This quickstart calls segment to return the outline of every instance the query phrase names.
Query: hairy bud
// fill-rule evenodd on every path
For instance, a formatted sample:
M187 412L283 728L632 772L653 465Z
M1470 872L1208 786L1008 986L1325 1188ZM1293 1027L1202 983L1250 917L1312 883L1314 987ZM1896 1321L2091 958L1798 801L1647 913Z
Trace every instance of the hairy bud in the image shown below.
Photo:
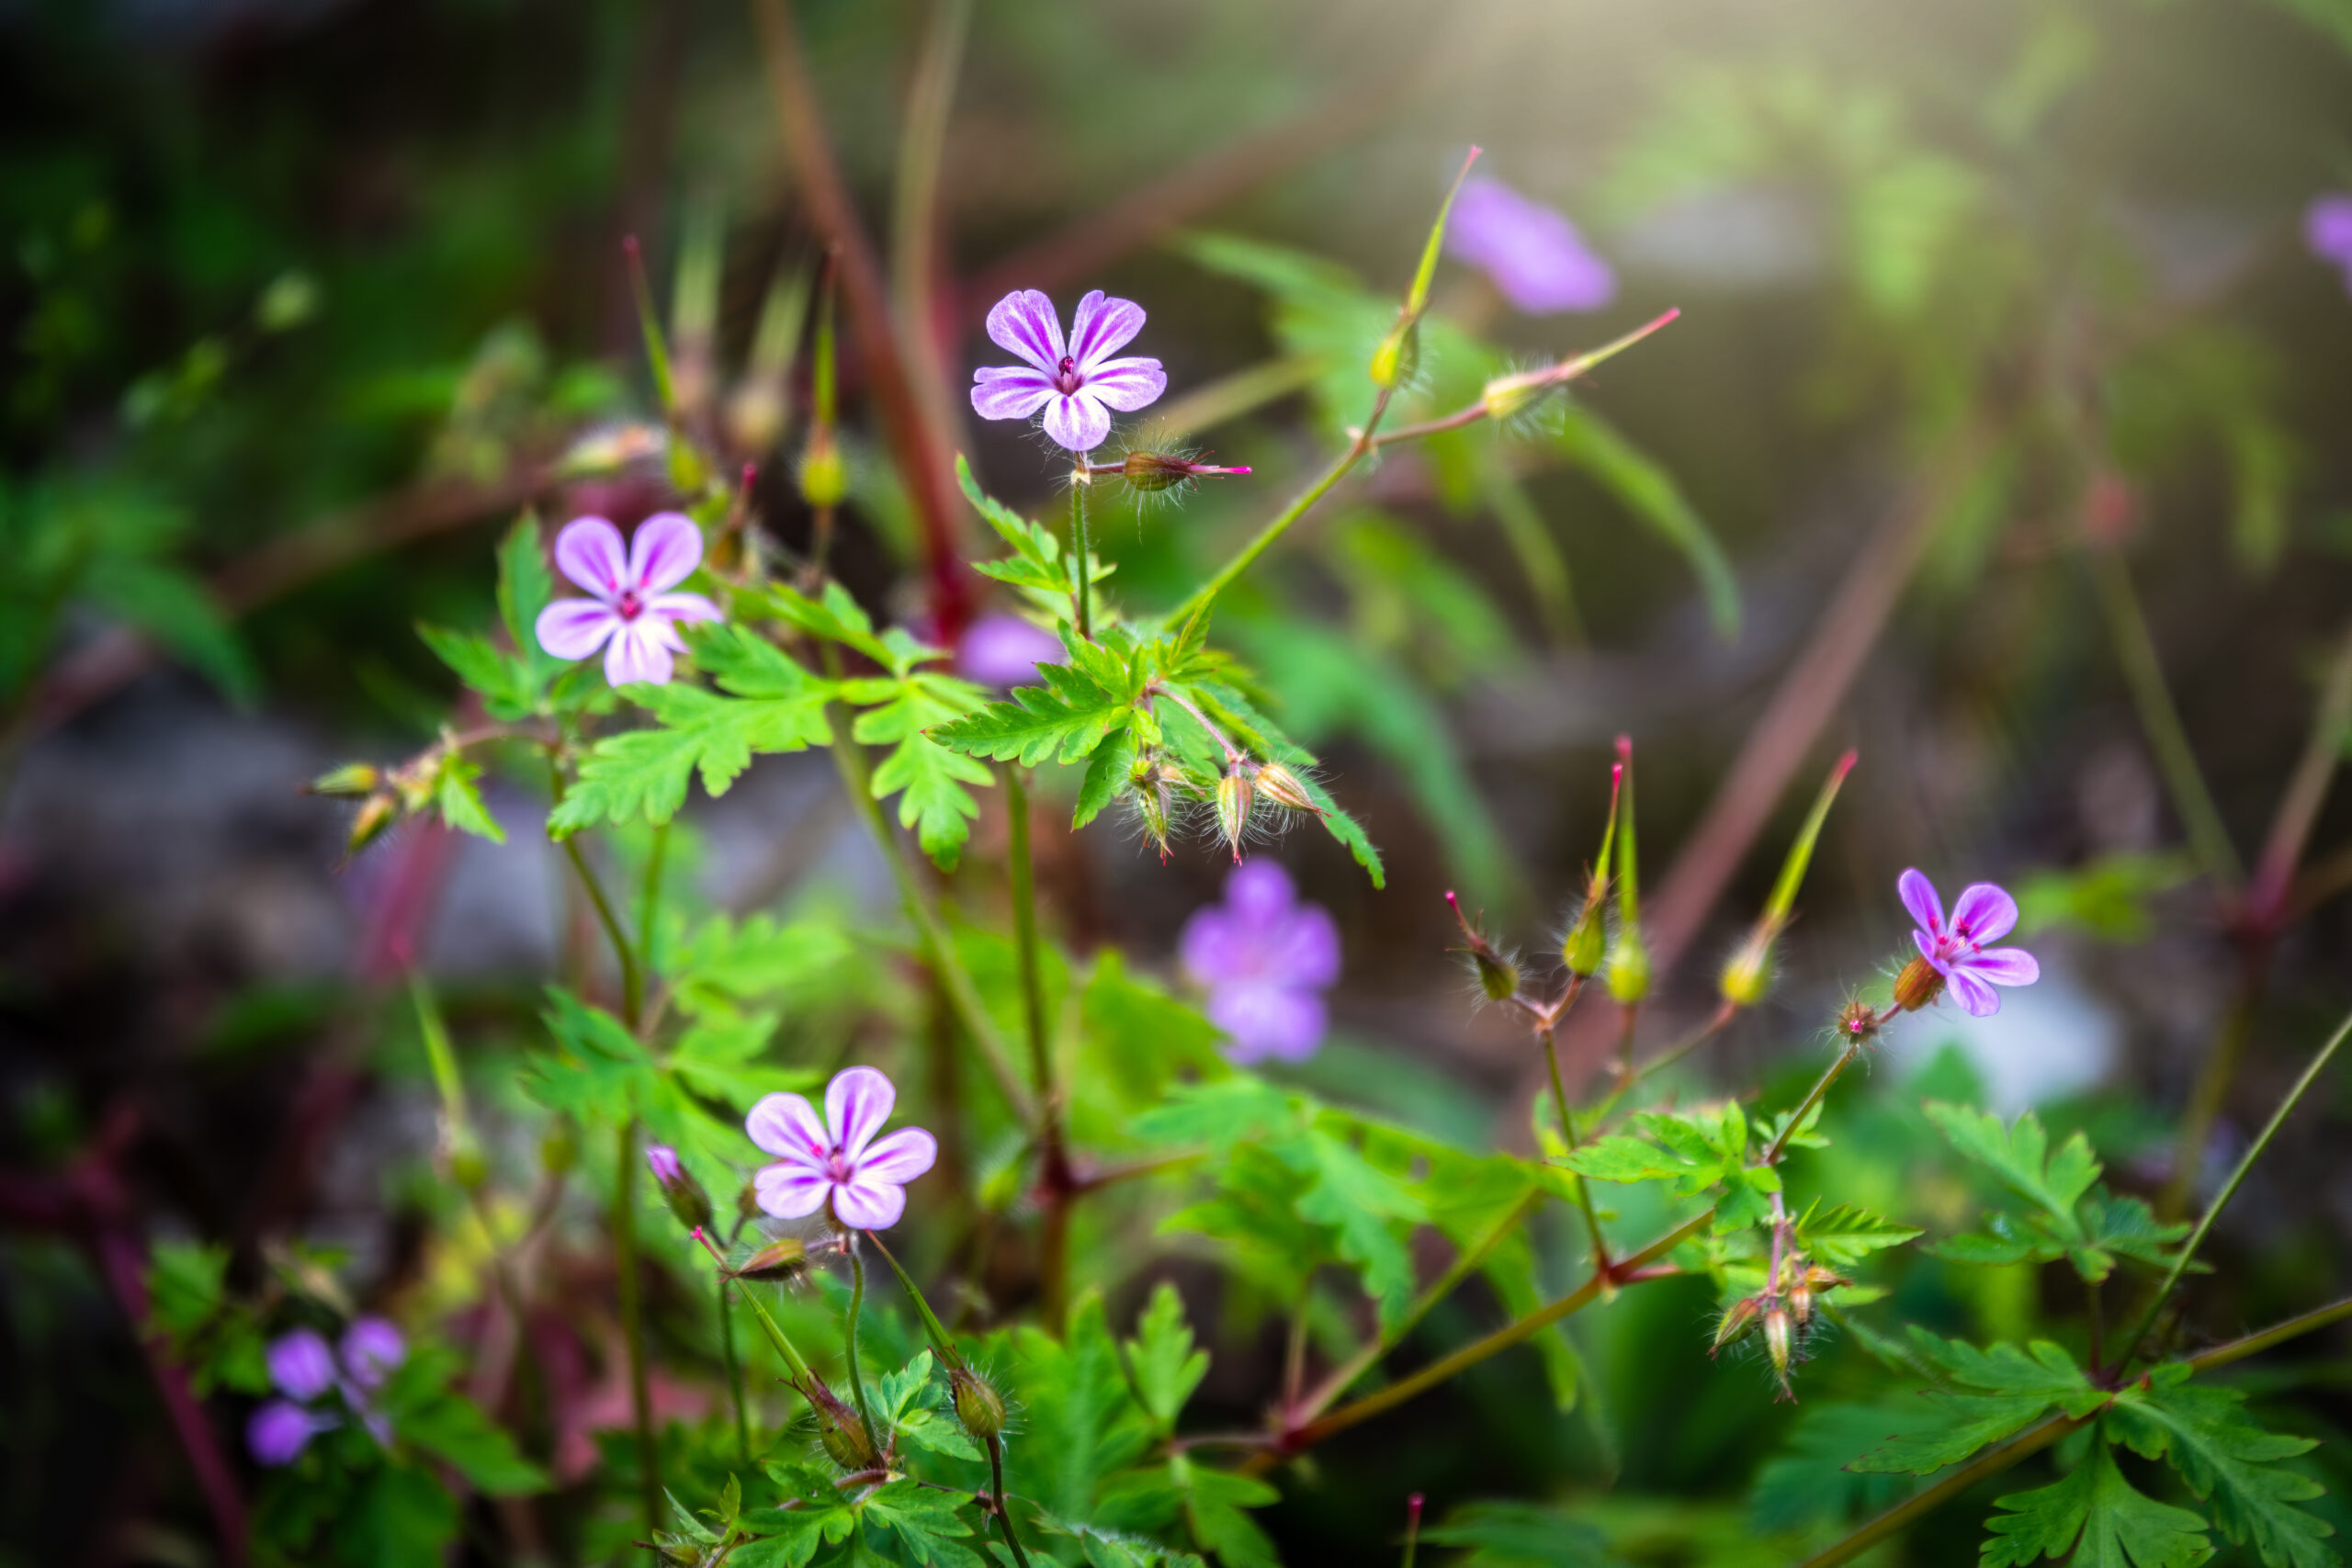
M855 1473L876 1469L880 1461L856 1412L820 1383L807 1391L819 1414L819 1438L828 1456L845 1471Z
M1251 472L1249 467L1225 467L1203 463L1184 452L1129 452L1118 467L1119 477L1133 490L1146 493L1157 492L1191 485L1198 477L1224 475L1245 476Z
M1518 967L1508 957L1488 946L1471 950L1483 994L1490 1000L1505 1001L1516 995L1520 985Z
M1401 325L1390 333L1376 349L1369 367L1370 378L1375 386L1384 389L1392 389L1411 379L1418 370L1420 348L1418 318Z
M1558 381L1556 369L1547 368L1509 375L1487 381L1482 391L1482 400L1487 416L1498 423L1510 419L1532 406Z
M338 797L362 797L376 792L382 782L381 771L371 763L353 762L334 768L312 780L305 788L309 794Z
M1789 1372L1794 1358L1794 1330L1790 1313L1776 1303L1765 1310L1762 1315L1763 1334L1769 1356L1785 1394L1789 1393Z
M1944 987L1945 976L1923 957L1913 957L1898 975L1894 987L1894 1000L1904 1011L1916 1011L1935 1002Z
M647 1161L673 1214L689 1231L703 1229L711 1224L713 1209L706 1189L684 1166L675 1149L657 1143L646 1148Z
M1837 1032L1841 1041L1854 1046L1866 1045L1875 1039L1880 1030L1880 1022L1875 1010L1864 1002L1857 999L1848 1001L1841 1009L1836 1026Z
M751 1255L741 1265L729 1270L730 1278L765 1282L790 1281L799 1277L808 1266L807 1247L797 1239L785 1238L773 1242Z
M949 1375L954 1408L960 1422L972 1436L984 1443L1001 1434L1004 1428L1005 1406L1001 1396L984 1376L969 1368L957 1367Z
M1724 1310L1720 1319L1710 1350L1711 1359L1726 1346L1739 1340L1755 1327L1759 1309L1758 1298L1746 1296Z
M1621 928L1618 940L1610 946L1605 963L1604 980L1612 998L1623 1005L1634 1005L1647 997L1652 973L1649 954L1637 927Z
M1288 809L1324 815L1323 808L1317 805L1307 792L1303 780L1292 770L1278 762L1269 762L1259 768L1255 779L1256 789L1272 802Z
M820 424L813 428L798 469L798 483L804 500L813 508L837 505L846 494L846 468L831 426Z
M1227 841L1237 864L1241 859L1242 841L1255 804L1254 783L1238 761L1220 777L1216 789L1214 803L1219 831Z
M399 803L390 792L379 791L368 796L356 815L346 839L346 856L354 855L382 836L393 824L399 814Z
M1770 989L1770 942L1751 936L1734 953L1719 977L1719 995L1735 1008L1750 1009L1761 1001Z

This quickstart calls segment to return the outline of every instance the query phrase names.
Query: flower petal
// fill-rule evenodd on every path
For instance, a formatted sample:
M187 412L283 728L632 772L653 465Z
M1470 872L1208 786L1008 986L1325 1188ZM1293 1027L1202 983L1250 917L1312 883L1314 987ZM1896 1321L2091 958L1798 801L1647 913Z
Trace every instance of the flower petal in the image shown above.
M1065 349L1057 310L1048 297L1038 290L1019 290L1007 294L989 311L987 321L988 336L999 346L1023 358L1036 369L1049 374L1057 370Z
M265 1359L271 1381L280 1392L294 1400L307 1402L322 1396L336 1382L336 1368L332 1350L323 1336L308 1327L293 1329L267 1346Z
M1979 945L2003 938L2015 927L2019 914L2015 899L2000 886L1986 882L1969 885L1956 899L1951 915L1953 933Z
M622 625L615 633L605 650L605 670L609 683L616 688L639 682L657 685L668 682L673 671L673 652L663 644L667 622L640 615L638 620Z
M895 1088L886 1075L872 1066L857 1066L843 1070L833 1077L826 1092L826 1122L835 1149L854 1162L888 1119L895 1103Z
M821 1208L834 1185L822 1171L786 1161L762 1168L753 1177L754 1198L763 1211L778 1219L804 1218Z
M1261 856L1231 870L1227 876L1224 891L1226 906L1241 920L1261 931L1270 929L1283 919L1295 902L1295 885L1287 871L1277 863Z
M749 1138L762 1150L785 1159L801 1161L821 1170L831 1151L831 1140L824 1123L804 1095L775 1091L758 1100L746 1117L745 1128Z
M276 1467L290 1464L306 1449L312 1437L339 1424L333 1416L315 1414L288 1400L273 1400L258 1407L248 1420L247 1447L256 1461L266 1466Z
M1313 1055L1328 1027L1324 1000L1314 992L1272 983L1252 983L1223 987L1212 992L1206 1010L1210 1019L1230 1037L1227 1058L1242 1065L1270 1057L1295 1062Z
M1914 942L1923 959L1939 973L1949 975L1951 966L1946 958L1938 956L1937 941L1922 929L1915 928L1913 934Z
M629 560L618 530L608 519L589 514L571 521L559 534L553 552L556 565L574 584L606 600L617 598L625 583Z
M931 1169L937 1157L937 1143L933 1134L918 1127L907 1127L873 1141L856 1162L855 1179L903 1184L913 1180Z
M364 1390L375 1390L406 1359L407 1348L405 1339L398 1327L381 1316L367 1315L355 1320L345 1334L340 1346L341 1358L352 1382Z
M1068 349L1079 370L1091 380L1097 366L1136 337L1146 321L1146 312L1132 300L1107 297L1099 289L1085 295L1074 311Z
M632 541L629 567L632 583L642 596L658 593L673 588L691 575L701 562L705 544L699 529L691 519L674 511L653 514L639 525Z
M1207 905L1193 912L1181 931L1179 945L1180 962L1185 975L1196 984L1210 988L1251 977L1256 974L1254 932L1225 905Z
M1340 975L1340 942L1336 925L1328 910L1311 903L1295 908L1270 935L1266 944L1265 970L1277 982L1297 988L1318 989L1335 985Z
M879 1230L892 1225L902 1216L905 1206L904 1188L889 1182L868 1179L862 1176L836 1186L831 1193L833 1213L842 1224L854 1230Z
M1949 973L1951 993L1966 1012L1976 1017L1988 1017L1997 1012L2000 1005L1997 994L1983 980L1964 967L1955 965Z
M1085 373L1083 390L1098 398L1110 408L1123 412L1135 412L1157 400L1165 390L1167 377L1159 360L1153 358L1124 358L1110 361Z
M1987 981L1999 986L2018 987L2035 984L2040 976L2038 962L2030 953L2018 948L2000 948L1982 951L1968 956L1960 966Z
M970 396L973 408L980 417L990 420L1028 419L1057 394L1051 378L1044 372L1026 367L1003 367L976 368Z
M679 621L718 622L724 619L723 612L709 599L702 594L684 592L657 593L647 600L644 612L648 616L662 619L666 624Z
M1943 908L1936 890L1923 874L1913 868L1905 871L1898 879L1898 891L1903 903L1919 927L1932 935L1941 934L1943 928Z
M1073 452L1091 452L1106 439L1113 425L1109 412L1089 386L1073 394L1055 398L1045 406L1044 429L1057 444Z
M534 630L539 645L548 654L559 659L580 660L593 654L622 625L619 615L600 599L594 598L570 598L554 601L540 613Z

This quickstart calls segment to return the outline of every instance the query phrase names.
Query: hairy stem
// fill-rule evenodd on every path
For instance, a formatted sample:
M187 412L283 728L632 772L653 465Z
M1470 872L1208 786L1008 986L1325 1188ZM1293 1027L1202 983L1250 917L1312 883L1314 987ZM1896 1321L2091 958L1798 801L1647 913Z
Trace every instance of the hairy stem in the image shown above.
M2316 1081L2352 1029L2352 1013L2346 1016L2314 1055L2208 1206L2132 1329L2118 1339L2117 1369L2123 1369L2138 1355L2164 1307L2223 1209L2231 1201L2256 1160L2264 1154L2290 1113Z
M662 1485L659 1471L659 1455L652 1425L648 1369L644 1348L636 1229L637 1123L632 1117L617 1125L616 1145L616 1173L612 1225L620 1314L628 1365L632 1413L640 1473L641 1505L649 1540L662 1524Z
M1069 1205L1075 1194L1060 1117L1059 1097L1047 1035L1037 928L1028 803L1017 763L1006 763L1000 768L1008 809L1010 879L1034 1089L1040 1107L1040 1140L1046 1207L1043 1221L1040 1264L1043 1318L1049 1333L1059 1335L1065 1315L1068 1292Z
M858 1350L859 1327L865 1288L865 1269L853 1235L846 1249L852 1270L853 1289L844 1321L844 1356L846 1375L859 1419L871 1451L879 1457L884 1451L872 1415L859 1364Z
M1086 459L1081 456L1080 472L1073 476L1070 487L1071 549L1073 558L1075 614L1078 632L1083 640L1091 641L1091 558L1085 495L1091 485L1083 469Z
M906 1292L944 1363L951 1369L964 1366L964 1359L954 1344L950 1336L912 1279L874 1232L864 1232L865 1238L885 1260Z
M1016 1568L1030 1568L1028 1557L1013 1526L1004 1491L1001 1459L1002 1448L1001 1437L992 1435L987 1438L996 1517L1001 1533L1015 1560Z
M1849 1043L1825 1071L1791 1115L1781 1131L1765 1148L1757 1163L1761 1166L1774 1165L1781 1156L1788 1140L1803 1123L1807 1116L1821 1101L1830 1088L1859 1053L1859 1047Z
M1558 1058L1555 1027L1548 1023L1539 1030L1561 1126L1562 1137L1571 1154L1579 1145L1570 1102L1566 1092ZM1611 1269L1600 1221L1587 1182L1581 1176L1575 1176L1577 1197L1587 1227L1596 1272L1606 1279Z
M1997 1448L1949 1473L1944 1479L1885 1511L1835 1544L1805 1561L1799 1568L1837 1568L1900 1530L1923 1515L1985 1480L2005 1472L2094 1419L2096 1415L2078 1417L2053 1416L2002 1447Z
M671 825L665 822L654 827L643 874L637 915L639 965L640 977L654 976L658 968L654 951L655 934Z
M837 707L828 709L831 754L849 799L888 863L904 910L920 933L926 955L941 981L949 1002L968 1032L1016 1115L1034 1127L1038 1124L1039 1109L1014 1069L1007 1048L941 920L924 897L898 838L891 830L873 795L869 771Z
M738 1436L741 1462L747 1468L752 1464L752 1446L741 1370L736 1346L731 1312L731 1282L722 1275L718 1281L718 1303L721 1345Z
M643 1009L644 977L634 949L621 927L609 899L574 836L563 839L564 851L588 894L598 920L614 952L620 972L623 994L623 1021L634 1032Z

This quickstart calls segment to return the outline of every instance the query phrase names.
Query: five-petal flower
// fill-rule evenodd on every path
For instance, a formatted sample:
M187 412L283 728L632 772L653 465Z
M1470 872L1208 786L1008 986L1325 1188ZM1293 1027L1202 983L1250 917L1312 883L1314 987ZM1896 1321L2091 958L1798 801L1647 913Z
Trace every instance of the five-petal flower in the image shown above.
M673 591L699 567L704 545L697 525L681 513L662 513L646 519L625 551L618 529L603 516L583 516L568 523L559 536L553 553L558 569L592 597L564 599L549 604L537 618L536 633L542 649L557 658L578 660L605 647L606 679L616 687L638 682L664 684L673 672L673 654L685 648L674 626L678 621L717 621L723 618L717 605L702 594Z
M1917 923L1913 938L1922 959L1942 976L1963 1009L1974 1017L1991 1016L2001 1005L1993 986L2022 987L2039 980L2039 966L2032 955L2018 948L1990 948L1984 945L2007 934L2016 925L2019 912L2013 897L1996 884L1977 883L1965 887L1955 902L1948 923L1938 892L1921 872L1907 868L1898 880L1898 895Z
M1230 1037L1229 1058L1243 1065L1271 1057L1297 1062L1315 1053L1329 1021L1322 992L1337 982L1341 968L1336 922L1320 905L1299 903L1291 876L1278 864L1261 859L1238 866L1227 876L1224 903L1203 907L1187 920L1179 942L1185 973L1208 990L1207 1016Z
M778 1158L754 1174L756 1201L768 1214L786 1219L805 1217L829 1205L839 1224L853 1230L877 1230L897 1223L905 1209L904 1185L929 1170L936 1159L937 1141L925 1130L910 1127L876 1138L895 1106L895 1087L880 1070L862 1066L843 1069L828 1085L822 1119L805 1097L796 1093L770 1093L756 1103L747 1116L746 1130L753 1144Z
M1166 374L1156 357L1111 357L1138 334L1147 318L1143 309L1132 301L1091 291L1078 303L1066 344L1057 310L1048 297L1036 290L1016 290L991 308L986 325L991 341L1027 362L1023 366L976 368L970 400L976 412L986 420L1027 419L1044 410L1044 429L1058 445L1073 452L1087 453L1101 446L1110 434L1113 411L1135 412L1155 401L1166 389Z

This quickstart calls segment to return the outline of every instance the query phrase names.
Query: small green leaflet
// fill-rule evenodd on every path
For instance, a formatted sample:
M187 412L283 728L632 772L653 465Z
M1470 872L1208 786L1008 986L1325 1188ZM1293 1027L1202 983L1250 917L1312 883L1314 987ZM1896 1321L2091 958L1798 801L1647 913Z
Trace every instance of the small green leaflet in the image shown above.
M2238 1392L2161 1378L2143 1401L2118 1404L2109 1418L2118 1438L2143 1457L2165 1459L2212 1511L2215 1521L2231 1541L2254 1547L2268 1568L2328 1568L2341 1560L2326 1543L2333 1527L2294 1504L2323 1495L2321 1483L2277 1464L2316 1448L2314 1441L2269 1433L2245 1414Z
M1922 1234L1917 1228L1905 1225L1848 1204L1822 1211L1818 1199L1796 1223L1798 1244L1814 1260L1836 1270L1849 1269L1872 1251L1900 1245Z
M1923 1109L1959 1153L1986 1167L2015 1190L2043 1208L2063 1224L2074 1224L2075 1206L2097 1179L2101 1168L2086 1136L2077 1131L2052 1154L2045 1131L2032 1111L2022 1112L2014 1126L2005 1127L1998 1115L1948 1102L1929 1101Z
M497 604L512 649L503 651L482 636L423 624L417 628L422 640L469 686L483 696L485 712L492 718L512 722L545 709L548 683L567 668L567 662L545 652L537 641L536 622L553 596L553 582L547 569L537 522L526 513L514 524L499 546Z
M1137 1322L1136 1337L1125 1345L1128 1368L1140 1401L1161 1434L1172 1433L1177 1417L1209 1368L1209 1353L1194 1349L1194 1335L1186 1321L1182 1299L1172 1284L1163 1281L1156 1288L1148 1307Z
M683 807L690 779L698 771L708 794L721 795L756 754L795 751L825 742L831 737L824 708L834 694L833 684L812 676L770 642L741 626L724 625L686 633L695 659L731 697L678 682L661 686L630 688L629 694L651 711L657 725L605 738L582 760L579 778L550 816L549 831L560 838L601 821L622 821L640 814L655 823L666 822Z
M2087 1458L2056 1484L1997 1498L1998 1512L1988 1519L1979 1568L2025 1568L2041 1557L2059 1558L2072 1551L2075 1568L2196 1568L2213 1554L2205 1520L2192 1511L2157 1502L2139 1492L2124 1478L2104 1441L2094 1441Z
M1930 1101L1924 1109L1958 1151L1989 1169L2015 1191L2041 1207L2041 1213L2021 1217L1988 1213L1984 1232L1955 1236L1935 1247L1938 1254L1962 1262L1998 1264L2066 1258L2086 1280L2096 1284L2107 1279L2121 1256L2161 1267L2170 1261L2170 1245L2187 1235L2187 1225L2159 1225L2143 1201L2113 1195L2096 1182L2101 1169L2086 1136L2077 1131L2052 1153L2043 1128L2030 1110L2008 1128L1996 1116L1959 1105Z
M2109 1401L2111 1394L2091 1383L2084 1371L2059 1345L2039 1340L2022 1348L2003 1342L1983 1349L1957 1340L1948 1341L1915 1325L1909 1331L1914 1348L1950 1385L1927 1395L1942 1419L1936 1426L1895 1435L1853 1461L1849 1468L1859 1472L1926 1474L1968 1457L1979 1449L2018 1431L2054 1406L2071 1417L2086 1416Z
M503 830L489 812L478 786L482 768L454 750L444 753L435 791L435 805L446 825L452 829L470 833L501 844L506 840Z
M933 740L925 731L967 714L979 702L979 689L955 678L919 672L899 677L886 701L860 714L853 728L853 739L862 744L896 744L874 773L870 787L877 801L899 795L899 823L915 830L922 848L943 869L954 869L979 807L967 785L992 783L987 767ZM883 682L859 681L844 684L854 702Z
M1468 1504L1451 1512L1442 1524L1423 1530L1422 1539L1433 1544L1466 1548L1466 1554L1455 1560L1456 1568L1604 1568L1613 1561L1600 1532L1589 1525L1565 1517L1558 1509L1536 1503L1493 1501Z
M965 456L958 454L956 466L957 481L968 502L1015 553L1001 560L972 563L978 571L1012 586L1056 594L1074 592L1074 574L1059 541L1049 531L1024 519L981 491Z
M1859 1473L1847 1466L1854 1454L1880 1443L1902 1426L1907 1416L1874 1406L1835 1403L1807 1404L1803 1407L1782 1450L1758 1470L1749 1494L1748 1515L1758 1533L1778 1534L1882 1511L1909 1494L1915 1483L1899 1476Z
M970 715L938 726L930 733L939 744L967 755L1035 766L1049 760L1069 765L1087 759L1114 728L1122 728L1132 712L1136 692L1133 689L1109 690L1066 665L1040 664L1036 671L1046 685L1015 689L1008 700L992 703Z

